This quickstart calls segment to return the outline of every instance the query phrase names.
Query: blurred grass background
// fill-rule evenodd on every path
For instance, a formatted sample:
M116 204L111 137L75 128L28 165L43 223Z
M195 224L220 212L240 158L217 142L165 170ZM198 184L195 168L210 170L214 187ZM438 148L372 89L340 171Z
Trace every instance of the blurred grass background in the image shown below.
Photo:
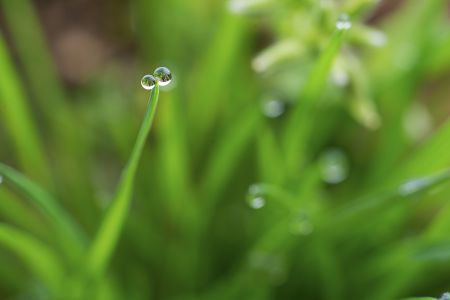
M0 299L359 299L382 300L424 296L437 297L450 289L450 18L449 1L440 0L321 0L232 0L228 1L74 0L0 0L0 176ZM152 132L145 146L134 183L134 194L129 212L123 208L125 219L118 242L104 252L105 270L92 274L93 265L102 264L85 252L98 241L97 232L115 194L121 172L130 155L147 103L148 92L139 87L140 78L162 64L171 69L175 80L162 90Z

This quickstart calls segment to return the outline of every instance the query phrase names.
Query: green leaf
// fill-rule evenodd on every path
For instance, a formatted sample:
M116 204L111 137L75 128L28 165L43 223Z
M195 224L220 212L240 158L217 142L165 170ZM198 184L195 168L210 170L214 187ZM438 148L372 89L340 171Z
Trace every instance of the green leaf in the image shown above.
M89 276L96 277L100 276L105 270L113 253L120 235L123 225L128 214L131 201L134 180L139 162L144 146L152 125L158 102L159 91L159 87L157 84L151 93L145 116L139 132L133 149L127 164L123 170L118 185L115 196L101 223L96 236L87 254L86 265Z

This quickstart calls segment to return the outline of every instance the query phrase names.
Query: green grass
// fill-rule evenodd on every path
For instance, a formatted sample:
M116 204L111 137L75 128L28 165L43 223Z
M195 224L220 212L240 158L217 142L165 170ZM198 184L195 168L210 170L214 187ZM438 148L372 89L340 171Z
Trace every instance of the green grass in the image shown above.
M114 38L101 40L128 46L125 56L108 53L108 63L80 82L69 85L61 78L54 52L55 38L44 25L46 4L37 6L30 0L12 1L0 0L1 27L0 36L0 240L0 299L173 299L257 299L371 299L436 299L450 288L450 204L450 123L449 114L450 34L446 0L410 0L367 23L378 12L375 0L320 1L241 1L251 5L232 14L226 1L193 0L188 5L180 0L154 1L135 0L106 3L99 13L116 24L106 29ZM143 101L147 93L138 85L142 74L159 65L167 65L174 73L174 82L168 89L158 86L150 92L148 104ZM278 100L284 103L282 115L273 119L262 109L266 100ZM352 26L349 30L338 30L335 23L341 13L349 14ZM248 205L257 197L261 207ZM83 20L75 20L83 33ZM332 153L342 154L335 162Z

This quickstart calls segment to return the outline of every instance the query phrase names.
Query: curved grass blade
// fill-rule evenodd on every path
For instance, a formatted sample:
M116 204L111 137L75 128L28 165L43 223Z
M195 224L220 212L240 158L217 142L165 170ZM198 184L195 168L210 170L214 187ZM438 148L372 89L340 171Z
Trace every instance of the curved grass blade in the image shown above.
M93 191L91 183L87 174L89 166L86 162L88 161L88 146L86 142L85 132L78 127L79 122L74 113L61 81L56 71L57 69L50 52L42 28L39 16L33 2L29 0L13 1L0 0L0 8L18 59L23 69L23 75L27 82L27 89L33 97L36 110L44 117L41 121L47 126L46 139L51 141L52 149L58 162L53 165L53 169L56 173L65 175L54 178L56 184L68 198L66 204L78 216L79 222L89 228L94 227L98 209L92 198ZM23 151L27 151L28 156L34 153L29 148L23 147ZM33 174L26 169L28 173Z
M382 193L377 193L376 195L367 197L354 202L346 207L340 212L334 213L335 215L334 220L341 222L347 220L343 223L348 223L348 218L357 217L359 218L366 217L375 210L392 201L397 197L411 197L429 190L450 181L450 170L446 170L438 174L426 176L409 180L398 186Z
M223 135L222 140L212 152L215 153L208 163L207 168L203 176L204 180L203 191L206 198L211 200L216 199L224 187L239 157L244 147L251 141L250 137L254 134L259 126L262 119L260 112L252 107L250 107L246 112L242 113L242 116L237 120L227 130ZM210 201L207 205L207 211L211 210L216 203Z
M14 145L18 160L27 173L47 184L50 183L50 176L46 161L38 135L32 122L31 114L27 106L26 99L23 86L21 86L19 77L12 63L4 42L3 37L0 32L0 111L5 127L7 128Z
M315 121L315 106L317 99L321 94L322 90L326 83L331 66L343 42L346 30L337 30L332 37L331 40L320 56L310 75L299 101L287 122L283 139L283 143L286 155L286 165L290 167L289 174L294 174L305 160L305 146L309 137L312 127Z
M131 200L133 184L137 169L139 160L141 156L146 140L151 128L158 102L159 88L157 84L151 93L146 113L139 132L133 149L127 164L122 172L115 196L101 223L95 239L92 244L87 254L86 266L89 276L95 277L99 276L104 272L113 253L128 212Z
M53 291L57 291L59 287L64 274L64 270L60 261L56 254L48 247L33 237L19 230L4 224L0 224L0 244L12 250L32 271L40 279Z
M48 224L42 220L41 216L35 213L34 208L30 206L18 196L8 189L2 187L0 190L0 217L5 223L13 224L18 227L38 237L44 237L49 236L48 228L47 226Z
M204 141L205 137L212 127L219 113L222 103L221 99L223 82L226 82L234 65L238 51L243 44L242 41L246 34L246 25L242 18L226 13L223 16L217 32L213 41L202 56L197 68L194 72L192 78L202 78L203 74L208 74L208 80L201 80L195 83L196 88L191 96L192 100L189 102L193 104L188 111L189 123L193 125L194 145L201 145Z
M415 175L423 173L435 172L440 169L447 167L450 163L450 151L448 151L450 144L450 120L448 120L438 131L420 146L397 171L393 172L393 175L389 177L392 181L402 180L407 176Z
M0 175L20 191L24 193L31 201L34 204L42 210L45 216L46 216L55 224L55 228L58 232L60 236L63 249L70 256L72 253L75 257L81 254L83 238L82 234L77 226L64 209L59 206L57 201L43 189L21 174L13 169L1 163L0 164Z

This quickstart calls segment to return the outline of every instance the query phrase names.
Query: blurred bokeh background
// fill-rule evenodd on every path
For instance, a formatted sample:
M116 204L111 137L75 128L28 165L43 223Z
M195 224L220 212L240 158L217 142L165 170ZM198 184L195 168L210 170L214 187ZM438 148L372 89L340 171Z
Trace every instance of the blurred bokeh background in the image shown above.
M384 300L423 296L438 297L450 288L450 2L442 0L189 0L65 0L0 0L0 163L0 284L0 299L322 299L333 300L356 299ZM140 86L140 79L162 65L171 69L174 82L161 89L155 120L142 156L134 185L133 201L105 272L93 279L85 274L89 261L81 253L93 243L100 224L113 199L121 173L133 147L147 104L149 93ZM84 239L74 248L61 237L56 219L71 220ZM57 212L38 202L49 195L57 199Z

